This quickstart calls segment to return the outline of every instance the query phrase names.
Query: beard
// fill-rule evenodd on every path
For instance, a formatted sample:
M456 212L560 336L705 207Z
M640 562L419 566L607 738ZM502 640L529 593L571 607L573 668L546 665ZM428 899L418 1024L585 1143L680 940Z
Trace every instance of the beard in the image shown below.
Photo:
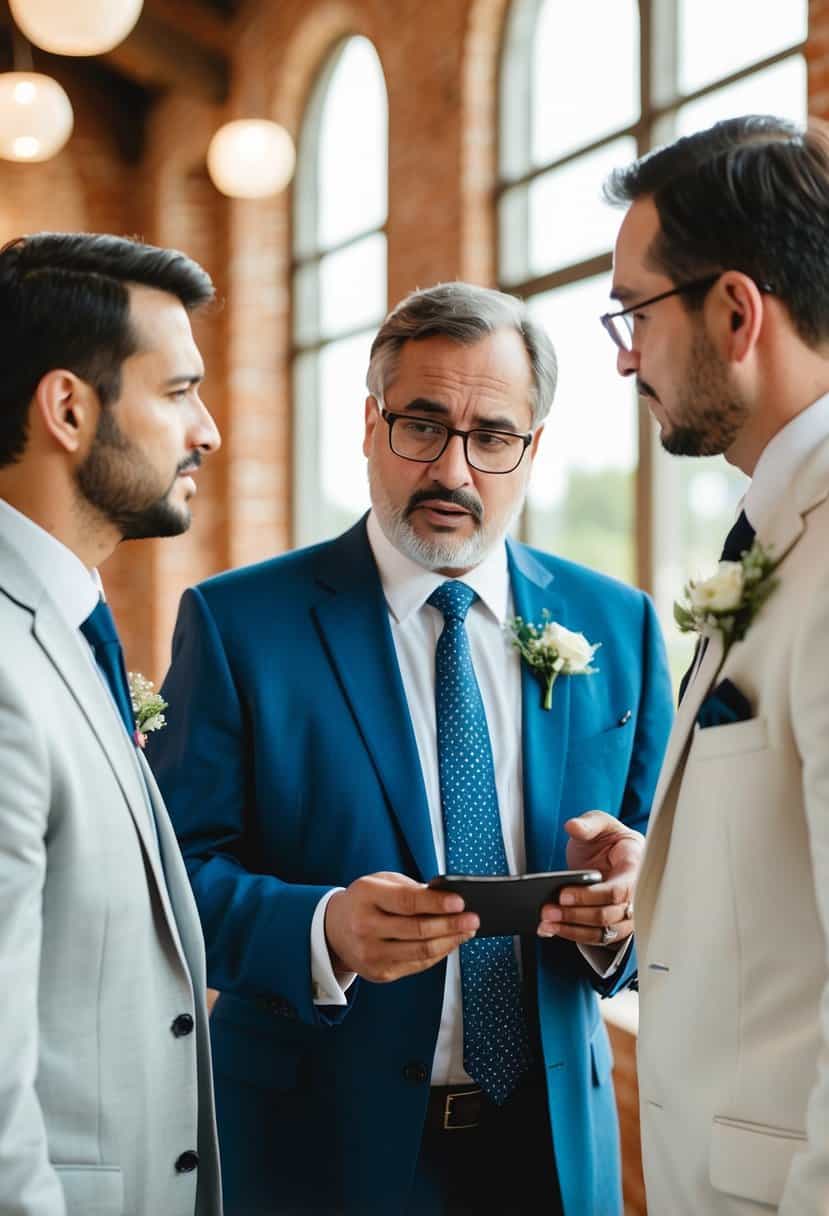
M664 450L673 455L684 456L709 456L722 454L732 446L748 416L748 406L736 391L730 381L728 365L721 357L701 326L694 334L689 354L686 382L678 394L677 415L684 420L660 438Z
M178 476L186 468L199 466L202 456L197 450L180 463L169 485L159 486L160 476L140 449L119 428L110 408L104 407L101 412L93 444L85 460L76 471L76 483L84 503L117 528L124 540L176 536L188 530L191 520L189 508L171 503L169 497Z
M506 521L499 525L496 521L488 525L483 522L483 506L477 497L465 491L451 491L439 486L427 491L417 491L403 508L393 503L369 461L368 471L371 502L381 528L388 541L400 552L424 568L433 571L468 570L478 565L503 538L519 514L523 503L522 494ZM419 535L412 526L409 517L418 504L426 499L440 500L460 506L469 511L475 522L475 529L470 536L457 538L452 536L430 538Z

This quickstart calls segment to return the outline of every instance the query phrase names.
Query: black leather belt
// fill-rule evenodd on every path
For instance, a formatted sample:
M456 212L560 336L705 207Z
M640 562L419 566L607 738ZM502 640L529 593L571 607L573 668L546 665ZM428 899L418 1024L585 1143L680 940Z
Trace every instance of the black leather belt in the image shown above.
M483 1108L490 1103L481 1089L470 1085L461 1086L431 1086L427 1110L426 1127L434 1130L447 1131L473 1128L479 1125Z

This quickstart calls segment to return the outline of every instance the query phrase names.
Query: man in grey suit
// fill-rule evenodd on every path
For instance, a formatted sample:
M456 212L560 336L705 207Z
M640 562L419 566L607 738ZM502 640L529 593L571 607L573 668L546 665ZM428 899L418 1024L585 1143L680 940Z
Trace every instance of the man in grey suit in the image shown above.
M0 250L0 1014L0 1214L17 1216L220 1216L221 1206L206 1014L203 944L189 886L164 806L140 748L117 634L95 570L122 539L178 534L188 527L193 471L220 442L216 427L198 395L204 368L190 328L189 313L214 295L208 274L181 254L106 235L42 234L13 241Z

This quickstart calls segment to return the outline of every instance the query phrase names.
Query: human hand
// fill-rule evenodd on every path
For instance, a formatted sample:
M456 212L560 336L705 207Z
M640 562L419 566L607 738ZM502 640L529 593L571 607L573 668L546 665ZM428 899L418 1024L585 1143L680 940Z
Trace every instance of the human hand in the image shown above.
M464 903L460 895L434 890L402 874L386 872L360 877L344 890L333 894L325 911L325 932L335 971L354 972L371 982L387 982L428 969L474 935L479 925L478 915L464 912Z
M567 864L570 869L598 869L604 880L591 886L561 888L558 904L546 904L542 907L538 935L544 937L558 936L585 945L611 945L615 949L634 932L633 893L644 849L644 837L612 816L600 811L591 811L565 822L565 828L570 837L567 848Z

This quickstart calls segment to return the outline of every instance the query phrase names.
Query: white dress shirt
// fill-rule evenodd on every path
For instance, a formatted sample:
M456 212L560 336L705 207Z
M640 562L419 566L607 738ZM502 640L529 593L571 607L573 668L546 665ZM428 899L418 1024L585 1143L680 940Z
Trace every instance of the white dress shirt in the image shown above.
M526 871L521 738L521 670L519 654L504 636L504 624L514 611L504 542L461 579L479 595L465 619L472 659L487 717L505 850L510 874ZM425 601L448 576L427 570L397 550L385 537L372 511L367 521L368 540L375 558L388 608L392 636L416 741L426 793L439 872L445 872L445 846L438 763L435 700L435 649L444 625L443 614ZM463 1067L463 1039L459 956L456 950L448 956L443 1006L431 1077L431 1085L467 1083L469 1078ZM333 975L324 934L324 914L331 891L318 904L312 924L312 974L316 1004L346 1004L345 992L355 976ZM582 952L600 976L611 975L624 957L628 942L612 955L602 949L583 948Z
M782 428L770 441L760 455L741 507L757 533L761 535L771 524L780 500L793 480L799 467L805 462L814 450L829 434L829 393L802 411Z

